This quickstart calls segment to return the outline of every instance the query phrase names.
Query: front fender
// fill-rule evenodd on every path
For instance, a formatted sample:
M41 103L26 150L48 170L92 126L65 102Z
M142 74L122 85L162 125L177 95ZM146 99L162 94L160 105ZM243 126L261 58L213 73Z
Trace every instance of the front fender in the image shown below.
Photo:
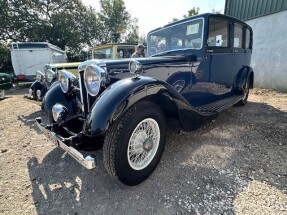
M129 78L118 81L107 88L97 99L91 109L84 124L84 134L88 136L95 136L104 133L114 122L116 120L130 107L137 102L143 99L151 97L155 97L155 95L160 95L159 99L164 97L173 108L179 118L180 121L183 128L190 126L196 126L196 118L200 117L197 112L173 87L166 83L149 77L141 77L137 78ZM161 100L156 103L161 104ZM188 117L185 116L188 111ZM188 130L194 130L189 128Z
M59 103L63 105L68 109L68 113L70 116L73 115L73 102L72 104L73 97L68 95L64 93L63 92L60 86L59 81L58 84L57 84L46 93L42 104L43 109L49 111L47 112L51 112L52 111L52 107L57 103Z
M33 91L37 89L40 89L42 93L42 89L44 92L44 88L47 92L47 88L46 85L41 82L37 80L35 81L31 84L30 89L34 90Z

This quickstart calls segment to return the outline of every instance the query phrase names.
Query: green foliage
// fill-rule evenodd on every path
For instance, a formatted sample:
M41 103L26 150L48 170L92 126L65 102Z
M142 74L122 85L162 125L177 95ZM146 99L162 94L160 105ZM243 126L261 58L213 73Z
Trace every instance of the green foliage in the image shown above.
M212 9L212 13L217 14L222 14L222 10L220 10Z
M183 15L183 18L187 18L193 16L200 14L199 13L200 8L198 6L197 8L193 7L192 9L188 10L188 14L187 15Z
M127 29L129 23L131 18L125 7L123 0L100 0L101 10L99 14L98 14L101 27L101 43L105 44L106 43L116 43L120 42L121 36Z
M4 73L11 73L12 71L11 57L9 48L7 44L1 41L0 42L0 74L1 72Z
M199 13L200 9L198 6L197 8L193 7L192 9L188 10L187 14L185 14L184 13L183 18L186 18L200 14ZM171 22L168 23L170 23L180 20L177 18L173 18Z
M83 51L85 48L101 44L109 43L128 42L137 42L139 38L137 19L132 19L125 7L123 0L100 0L100 13L97 13L94 8L84 6L81 0L0 0L0 38L4 41L47 41L67 51L70 61L79 61L87 59L87 52Z

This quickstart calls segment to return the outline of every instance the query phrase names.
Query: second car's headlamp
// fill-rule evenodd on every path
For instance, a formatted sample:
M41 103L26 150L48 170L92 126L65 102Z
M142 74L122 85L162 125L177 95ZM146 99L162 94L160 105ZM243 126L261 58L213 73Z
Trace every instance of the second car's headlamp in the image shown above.
M58 79L60 83L61 88L64 93L66 93L70 90L72 86L72 83L76 78L77 77L68 71L66 70L61 70L60 72L59 70L59 75Z
M85 86L88 92L91 96L95 96L100 92L101 84L105 76L105 71L100 67L96 65L89 65L91 66L87 66L84 72L84 80Z
M41 71L37 70L36 73L36 80L41 81L45 80L44 79L44 75Z
M45 72L45 77L47 82L50 83L52 82L55 77L56 73L55 75L55 72L50 69L46 69Z

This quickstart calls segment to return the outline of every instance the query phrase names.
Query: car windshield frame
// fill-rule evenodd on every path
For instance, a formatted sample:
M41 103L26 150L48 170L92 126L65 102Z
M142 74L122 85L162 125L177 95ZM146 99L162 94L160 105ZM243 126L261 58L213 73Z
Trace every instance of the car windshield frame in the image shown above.
M147 38L147 56L150 57L160 55L165 55L165 53L168 53L169 54L173 52L177 52L183 50L201 50L203 47L204 42L204 38L205 22L204 17L197 17L199 18L189 19L189 20L165 27L162 28L148 33ZM188 47L172 48L172 46L162 51L158 51L155 53L153 53L152 48L154 48L155 47L151 47L151 38L152 36L156 36L160 33L158 32L163 32L167 30L168 29L177 27L181 25L185 25L188 26L188 23L192 23L197 21L201 19L201 24L200 21L198 21L199 25L197 34L201 34L200 37L194 39L196 39L200 38L200 46L198 47ZM172 36L175 36L171 34L170 33L169 38L170 38L168 42L170 45L172 42ZM187 36L186 32L181 38L185 37ZM200 23L201 25L202 23L202 28L200 32ZM160 43L159 41L158 45ZM192 34L191 32L190 35ZM192 40L191 38L190 41ZM166 45L166 40L165 43Z

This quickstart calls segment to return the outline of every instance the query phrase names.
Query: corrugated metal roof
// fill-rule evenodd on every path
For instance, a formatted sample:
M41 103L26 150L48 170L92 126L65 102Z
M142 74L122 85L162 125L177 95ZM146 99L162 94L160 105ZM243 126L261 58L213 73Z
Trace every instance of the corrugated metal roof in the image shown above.
M287 9L287 0L226 0L225 5L225 9L224 13L227 15L243 20L246 20L265 15L280 11L285 10Z

